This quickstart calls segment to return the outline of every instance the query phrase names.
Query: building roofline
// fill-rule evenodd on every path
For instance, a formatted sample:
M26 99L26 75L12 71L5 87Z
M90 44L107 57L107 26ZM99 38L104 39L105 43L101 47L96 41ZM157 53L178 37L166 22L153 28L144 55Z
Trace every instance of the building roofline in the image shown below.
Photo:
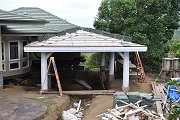
M1 9L0 8L0 12L1 12L12 15L19 17L26 18L26 20L24 19L11 19L13 18L9 19L8 17L6 18L0 18L0 22L3 21L10 22L14 21L15 22L37 22L35 23L39 22L44 23L48 23L48 21L43 19L34 18L29 16L17 14L7 11L5 11Z

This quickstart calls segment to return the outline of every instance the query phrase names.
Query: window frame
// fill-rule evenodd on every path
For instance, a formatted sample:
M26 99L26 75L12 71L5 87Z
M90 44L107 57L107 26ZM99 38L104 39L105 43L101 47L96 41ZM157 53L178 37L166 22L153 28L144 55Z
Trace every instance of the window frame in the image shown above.
M28 45L28 40L22 40L22 46L23 50L22 61L22 68L28 68L29 66L29 52L25 52L27 53L27 57L24 57L24 47L23 42L27 42ZM23 62L24 62L27 61L27 66L23 66Z
M28 68L29 66L29 59L25 59L27 60L23 60L22 63L22 67L24 68ZM27 66L23 66L23 62L24 62L27 61Z
M2 41L1 44L4 51L4 54L2 52L3 57L4 55L4 60L2 58L2 62L3 61L6 61L6 57L5 50L5 41Z
M9 69L10 71L15 70L21 69L20 68L20 61L16 61L12 62L9 62ZM18 63L18 68L12 69L10 68L10 64L12 64L13 63Z
M25 52L27 53L27 57L24 57L24 49L23 42L27 42L28 45L28 40L23 40L22 43L23 52L22 55L23 60L29 58L29 52Z
M5 63L2 63L2 71L6 71L6 68ZM4 68L3 70L3 66L4 64Z
M20 45L18 40L14 41L9 41L8 44L9 48L8 46L9 56L9 61L12 62L10 61L15 61L20 60ZM11 59L10 56L11 55L10 48L10 43L13 42L17 42L18 44L18 59Z

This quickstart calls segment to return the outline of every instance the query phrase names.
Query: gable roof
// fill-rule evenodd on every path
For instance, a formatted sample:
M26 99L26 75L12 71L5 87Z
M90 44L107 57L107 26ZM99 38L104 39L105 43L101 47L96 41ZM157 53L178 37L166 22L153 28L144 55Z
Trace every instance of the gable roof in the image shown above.
M146 51L147 49L147 47L143 45L137 44L130 42L124 41L124 39L122 38L120 39L112 37L91 31L91 32L84 29L80 29L82 30L76 30L75 32L69 33L64 34L66 35L52 37L47 40L39 42L38 41L34 42L31 43L25 46L24 49L27 52L123 52Z
M28 16L23 15L19 15L9 12L5 11L0 9L0 24L7 22L6 23L10 22L23 23L31 23L29 22L33 23L33 22L37 24L37 22L42 23L43 23L43 24L47 22L46 20L42 19L33 18Z
M57 31L57 33L65 30L77 27L79 27L75 25L68 22L67 21L60 18L42 9L34 7L23 7L10 11L16 14L21 15L21 14L26 13L26 15L31 17L39 19L43 19L49 22L50 23L46 23L44 27L46 28L44 29L54 30L52 31Z

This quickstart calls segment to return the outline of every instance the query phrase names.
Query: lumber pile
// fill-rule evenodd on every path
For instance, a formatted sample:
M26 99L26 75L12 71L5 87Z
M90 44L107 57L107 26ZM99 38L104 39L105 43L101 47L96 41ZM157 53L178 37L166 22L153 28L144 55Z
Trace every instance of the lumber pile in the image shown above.
M148 106L147 105L141 106L139 106L139 103L142 101L139 101L134 104L131 103L129 104L123 101L120 102L123 102L125 105L118 107L116 105L116 107L112 109L108 109L108 112L101 114L96 117L101 116L101 119L104 120L165 120L165 119L161 113L157 113L153 111L151 111L147 109L144 108Z
M168 90L167 90L163 84L158 84L154 81L152 82L151 83L153 90L153 94L157 96L160 96L160 100L155 102L157 110L158 113L165 114L169 112L170 110L170 105L167 99Z
M152 110L154 109L154 103L156 100L160 100L157 98L160 98L160 96L153 96L152 94L141 92L126 92L128 93L122 92L117 92L112 96L114 96L113 107L115 108L116 105L121 106L126 104L123 103L119 101L122 100L128 103L135 103L140 100L141 100L140 104L141 106L145 105L149 105L147 107L147 109Z

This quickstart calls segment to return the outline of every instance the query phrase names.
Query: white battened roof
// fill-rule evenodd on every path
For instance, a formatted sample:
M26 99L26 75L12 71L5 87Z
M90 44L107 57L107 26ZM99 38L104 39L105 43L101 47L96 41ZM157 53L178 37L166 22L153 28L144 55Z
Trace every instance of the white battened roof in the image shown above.
M104 35L86 31L84 30L77 30L77 31L70 34L68 33L65 34L67 35L57 36L50 38L45 41L38 42L38 41L30 43L24 47L25 52L135 52L133 51L145 52L147 49L147 47L143 45L137 44L131 42L123 41L123 39L118 39Z

